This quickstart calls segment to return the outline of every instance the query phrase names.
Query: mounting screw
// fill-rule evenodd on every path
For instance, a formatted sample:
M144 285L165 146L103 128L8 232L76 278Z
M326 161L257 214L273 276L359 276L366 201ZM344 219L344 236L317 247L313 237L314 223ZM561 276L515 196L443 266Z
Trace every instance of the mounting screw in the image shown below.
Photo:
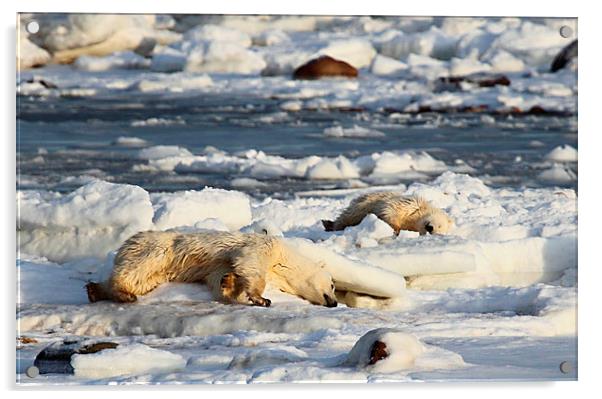
M39 25L36 21L31 21L26 25L26 29L28 33L32 34L36 34L39 30L40 26Z
M39 369L35 366L30 366L26 371L26 375L31 378L34 378L38 376L39 374Z
M563 38L569 38L573 36L573 30L570 26L564 25L560 28L559 32L560 34Z
M560 363L559 367L561 372L565 374L566 374L570 373L572 369L571 365L568 361L564 361Z

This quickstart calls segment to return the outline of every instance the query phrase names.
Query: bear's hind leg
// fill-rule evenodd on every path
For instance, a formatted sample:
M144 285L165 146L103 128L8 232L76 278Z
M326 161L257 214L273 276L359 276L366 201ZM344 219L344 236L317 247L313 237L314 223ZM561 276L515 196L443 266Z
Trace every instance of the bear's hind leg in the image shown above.
M112 299L117 302L127 303L136 302L138 297L134 294L125 291L119 290L117 290L112 293Z
M220 291L222 298L231 303L239 303L240 299L239 298L243 292L243 288L240 282L239 276L232 272L224 274L220 281Z
M112 300L118 302L122 302L127 303L134 302L138 299L136 295L120 289L112 288L106 282L102 283L97 283L89 281L85 286L85 287L89 301L92 303L104 300Z

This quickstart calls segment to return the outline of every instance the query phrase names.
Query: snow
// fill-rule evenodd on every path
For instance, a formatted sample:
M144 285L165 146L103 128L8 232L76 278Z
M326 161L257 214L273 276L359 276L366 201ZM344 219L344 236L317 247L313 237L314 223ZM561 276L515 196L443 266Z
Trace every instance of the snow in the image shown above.
M71 364L74 370L74 374L77 378L94 379L99 379L125 375L130 376L139 374L158 373L164 373L182 370L186 365L186 359L179 355L170 352L149 347L142 344L131 344L133 345L121 346L121 345L114 349L108 349L92 354L76 354L72 356Z

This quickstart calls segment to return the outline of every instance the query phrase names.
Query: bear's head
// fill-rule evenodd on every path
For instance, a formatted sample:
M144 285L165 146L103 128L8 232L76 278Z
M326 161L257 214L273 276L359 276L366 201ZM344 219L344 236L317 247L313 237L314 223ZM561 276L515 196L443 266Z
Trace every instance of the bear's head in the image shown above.
M335 292L335 288L332 277L324 268L324 264L318 263L302 255L295 250L289 248L285 257L277 264L273 266L273 271L276 283L281 291L295 295L312 303L312 304L330 307L336 307L337 303Z
M427 213L417 220L416 229L421 235L430 234L446 234L450 229L453 225L453 220L446 214L442 210L436 209L432 209Z
M305 288L303 298L314 304L330 307L337 307L337 302L335 294L335 286L331 276L329 273L322 269L307 277L305 284Z

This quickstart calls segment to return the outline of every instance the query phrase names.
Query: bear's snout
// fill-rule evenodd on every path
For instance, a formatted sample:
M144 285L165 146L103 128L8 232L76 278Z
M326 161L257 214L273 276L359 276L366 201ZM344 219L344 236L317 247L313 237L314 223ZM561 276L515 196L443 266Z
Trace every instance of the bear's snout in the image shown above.
M434 229L432 225L429 223L428 222L425 226L425 230L430 234L432 234Z
M326 294L323 295L323 296L325 300L325 306L330 307L337 307L338 303L337 303L336 299L330 297Z

